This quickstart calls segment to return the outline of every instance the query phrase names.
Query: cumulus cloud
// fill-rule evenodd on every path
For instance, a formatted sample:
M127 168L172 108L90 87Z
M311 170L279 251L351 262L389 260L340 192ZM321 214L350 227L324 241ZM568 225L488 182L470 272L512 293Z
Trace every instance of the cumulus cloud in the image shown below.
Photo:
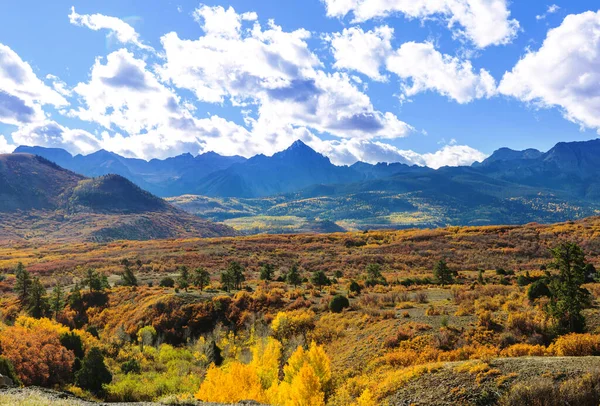
M69 20L71 24L82 27L86 27L95 31L102 30L102 29L109 30L108 36L115 39L122 44L131 44L141 49L149 51L154 49L150 46L145 44L140 40L139 35L132 26L117 17L107 16L101 14L83 15L76 13L74 5L69 15Z
M368 139L377 138L393 138L405 136L412 128L391 113L376 111L368 96L359 90L348 75L340 72L328 73L323 70L321 61L309 48L307 41L311 34L303 29L287 32L271 21L265 29L257 22L244 29L244 21L255 20L255 15L239 15L231 8L201 6L195 13L206 34L195 40L183 40L174 32L164 35L161 40L165 51L166 63L159 68L161 78L179 88L189 89L203 102L222 103L226 101L257 113L246 117L246 122L255 136L270 140L276 145L287 143L289 134L310 131L325 132L341 138L356 137Z
M484 160L488 156L472 147L464 145L447 145L433 153L421 154L411 150L403 150L389 144L376 141L362 140L355 139L334 141L323 141L317 140L308 140L308 144L331 159L334 164L341 165L350 165L359 161L374 164L382 162L393 163L402 163L410 165L426 166L435 169L445 166L457 166L470 165L475 162Z
M333 55L336 61L333 66L337 69L345 69L357 71L377 81L383 81L387 78L380 71L381 66L385 64L385 60L392 50L391 41L394 33L393 29L387 26L381 26L366 32L359 27L352 27L348 29L344 29L341 33L336 33L326 36L326 40L330 42Z
M0 135L0 153L11 153L15 148L15 146L8 143L7 139L2 135Z
M194 10L193 15L194 19L199 23L207 35L211 36L235 38L239 37L242 25L242 21L253 21L258 19L257 14L252 12L239 14L230 6L226 11L222 6L210 7L202 4L200 7Z
M386 17L397 13L403 15L407 18L414 18L422 21L435 18L443 18L447 23L448 27L456 37L467 39L481 49L491 45L498 45L510 43L517 35L519 28L518 20L510 19L510 13L506 0L322 0L326 7L328 16L342 18L351 13L353 14L353 22L358 23L367 21L371 19Z
M542 108L559 107L567 119L588 128L600 129L600 12L589 12L567 16L559 27L550 30L541 47L536 51L530 51L518 62L510 72L506 72L499 86L499 92Z
M492 97L496 92L496 82L489 72L483 69L476 73L470 61L443 54L436 50L433 44L429 42L422 43L406 42L387 59L387 69L400 77L404 82L402 86L403 96L409 97L428 90L436 91L443 95L460 103L468 103L475 99Z
M155 74L149 70L145 61L138 59L129 50L121 49L110 54L105 58L98 58L91 70L89 82L79 83L73 90L83 105L68 112L70 116L98 124L105 128L100 138L103 148L129 156L136 156L142 158L162 158L188 152L196 154L207 149L222 153L239 153L241 149L247 153L258 152L258 148L252 140L251 134L243 127L216 116L200 119L196 117L176 92L159 81Z
M17 125L39 121L44 119L43 105L51 105L58 107L66 106L68 103L64 97L39 79L29 64L21 59L11 48L0 43L0 122L8 124Z
M78 129L70 129L50 120L21 126L18 130L12 133L11 136L15 144L20 145L40 146L54 148L63 148L73 154L77 154L81 153L85 154L93 152L101 148L101 144L93 135L86 131Z
M464 166L483 161L487 156L487 155L471 147L464 145L446 145L441 149L433 153L428 153L421 155L422 163L426 166L436 169L445 166Z

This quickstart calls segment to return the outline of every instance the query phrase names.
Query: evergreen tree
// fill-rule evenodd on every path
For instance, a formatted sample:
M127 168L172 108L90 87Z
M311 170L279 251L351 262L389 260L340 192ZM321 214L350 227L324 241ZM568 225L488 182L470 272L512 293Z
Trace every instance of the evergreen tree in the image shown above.
M445 260L443 259L435 264L433 271L434 277L437 282L443 286L449 284L453 283L455 274L448 266Z
M234 289L235 285L231 275L227 271L223 271L221 274L221 283L224 289L227 291Z
M187 267L188 266L180 266L179 269L178 286L180 289L184 289L187 293L187 290L190 284L190 278L189 271Z
M80 285L76 282L75 284L71 290L69 295L67 298L67 304L73 309L78 309L83 307L83 299L82 297Z
M585 258L583 251L577 244L571 243L564 243L551 250L554 260L550 267L558 269L559 274L551 279L549 286L550 294L550 301L547 307L548 314L555 320L558 333L577 332L583 331L585 327L585 319L582 314L582 310L590 305L590 293L580 286L585 282L585 272L586 267Z
M19 299L21 303L25 303L29 295L32 284L31 274L26 270L23 264L19 262L15 271L15 275L16 279L14 290L16 292Z
M108 281L106 275L101 275L92 268L88 268L83 278L82 285L88 287L90 292L100 292L109 287Z
M300 285L302 280L297 266L296 265L292 265L292 266L286 275L286 282L291 285L295 287L299 286Z
M56 319L59 313L63 310L65 303L64 292L62 287L58 283L53 289L50 299L50 307L55 319Z
M138 286L138 282L133 270L128 261L123 261L124 270L121 276L122 285L124 286L128 286L133 287Z
M322 270L318 271L314 272L311 277L311 283L316 286L320 289L324 286L332 284L330 280Z
M234 261L229 264L227 270L224 272L225 276L224 280L222 274L222 282L229 287L229 289L233 288L238 290L242 288L242 283L245 281L244 268L240 263Z
M38 278L36 276L33 280L27 301L27 310L30 316L35 318L39 318L44 317L47 313L49 309L48 299L46 294L46 290Z
M88 352L84 358L80 370L75 375L75 382L77 386L83 389L88 390L94 394L99 395L103 393L103 385L112 382L112 375L104 363L104 357L98 347L92 347Z
M483 285L485 284L485 282L483 274L484 271L480 269L478 273L478 284Z
M266 281L267 282L272 281L274 276L275 268L272 264L268 263L264 263L266 264L263 264L260 270L260 280Z
M205 348L205 353L208 363L214 363L216 367L221 365L223 361L223 358L221 354L221 350L216 344L215 340L210 340L210 341Z
M201 291L203 291L205 287L209 285L210 283L210 273L206 270L204 268L200 267L201 268L197 268L194 272L194 284L199 287Z
M386 285L387 283L381 272L381 266L376 263L369 263L366 268L366 280L365 282L367 286Z

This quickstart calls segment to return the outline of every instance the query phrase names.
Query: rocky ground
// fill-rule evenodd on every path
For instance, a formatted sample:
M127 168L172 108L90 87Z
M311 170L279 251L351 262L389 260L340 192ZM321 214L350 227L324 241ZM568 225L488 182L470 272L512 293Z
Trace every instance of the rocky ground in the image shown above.
M26 388L16 388L0 389L0 405L21 406L116 406L120 405L135 406L159 406L167 404L172 404L195 406L223 406L219 404L202 402L188 403L155 403L151 402L131 403L109 403L85 401L70 394L43 388L32 387ZM257 406L258 403L251 401L234 404L241 406Z

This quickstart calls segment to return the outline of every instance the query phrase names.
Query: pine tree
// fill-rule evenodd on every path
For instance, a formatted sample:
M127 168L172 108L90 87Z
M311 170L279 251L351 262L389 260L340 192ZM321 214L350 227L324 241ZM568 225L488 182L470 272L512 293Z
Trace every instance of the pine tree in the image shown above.
M233 261L228 266L227 270L221 274L221 283L225 286L227 290L234 289L238 290L242 288L242 283L245 281L244 268L239 262Z
M443 286L449 284L453 283L455 274L447 265L446 260L442 259L435 264L433 271L434 277L437 282Z
M291 285L295 287L299 286L300 285L302 280L300 274L296 265L292 265L292 266L286 275L286 282Z
M332 284L330 280L322 270L317 271L312 274L311 278L311 283L316 286L320 289L324 286Z
M483 285L485 284L484 276L483 276L484 271L480 269L478 273L478 284Z
M376 263L371 263L367 265L366 270L367 275L365 283L368 286L382 285L386 285L388 283L383 276L381 270L381 266Z
M88 287L90 292L99 292L109 287L108 281L105 275L101 275L92 268L88 268L83 278L82 285Z
M59 313L63 310L65 304L63 287L57 284L53 289L50 299L50 307L55 319L57 318Z
M235 285L235 284L232 278L231 274L224 270L221 274L221 283L224 289L227 291L234 289Z
M80 285L76 282L75 284L71 290L69 295L67 298L67 303L71 309L78 309L83 307L83 302Z
M554 260L551 266L559 271L558 276L552 278L549 285L550 295L550 301L547 307L548 314L555 320L558 333L577 332L581 332L585 327L585 319L581 311L590 304L590 293L580 286L585 282L585 270L586 266L584 252L577 244L571 243L564 243L551 250Z
M94 394L99 395L103 393L103 385L112 382L112 375L104 363L104 357L98 347L92 347L85 356L82 362L81 368L75 375L75 382L78 387L88 390Z
M124 264L124 270L121 276L122 285L125 286L132 286L130 287L138 286L138 282L133 270L128 261L124 261L123 266Z
M190 284L190 278L189 271L187 267L188 266L180 266L179 269L178 285L180 289L184 289L186 292Z
M48 299L46 294L46 290L38 278L36 276L33 280L29 294L27 300L27 308L28 312L32 317L36 318L40 318L45 316L49 309Z
M201 291L203 291L205 287L209 285L210 283L210 273L206 270L204 268L200 267L201 268L197 268L194 272L195 273L194 278L194 284L199 287Z
M272 280L274 275L275 268L272 264L268 263L264 263L266 264L263 264L260 270L260 280L266 281L267 282Z
M32 284L31 274L26 270L23 264L19 262L15 271L16 280L14 289L21 303L25 303L29 295Z

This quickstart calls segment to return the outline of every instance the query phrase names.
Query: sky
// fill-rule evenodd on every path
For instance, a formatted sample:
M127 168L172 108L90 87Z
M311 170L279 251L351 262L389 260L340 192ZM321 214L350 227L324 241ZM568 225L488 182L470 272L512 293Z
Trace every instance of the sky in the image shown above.
M600 13L597 0L514 1L500 0L229 0L208 1L160 0L47 1L22 0L0 2L0 152L11 152L18 144L63 148L74 154L89 154L102 148L129 157L148 159L213 151L225 155L272 155L299 139L330 158L334 164L401 162L433 167L467 165L483 159L499 147L549 149L558 142L596 139L600 130Z

